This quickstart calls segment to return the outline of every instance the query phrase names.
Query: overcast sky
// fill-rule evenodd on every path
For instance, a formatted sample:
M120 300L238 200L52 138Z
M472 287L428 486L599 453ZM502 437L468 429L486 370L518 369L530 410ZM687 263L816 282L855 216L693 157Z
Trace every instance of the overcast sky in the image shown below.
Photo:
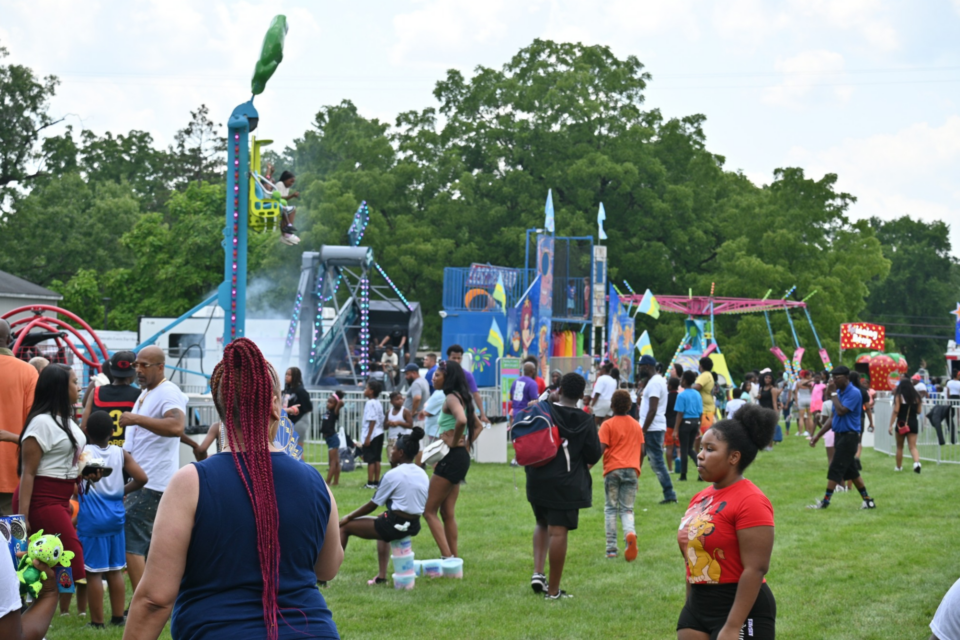
M189 119L189 111L206 102L219 123L249 95L249 80L264 32L273 14L286 13L290 24L284 61L257 105L261 115L260 134L284 146L303 133L321 106L352 100L364 115L392 122L399 111L433 106L432 87L449 67L469 74L476 65L499 67L535 37L609 45L617 56L636 55L653 75L645 103L669 117L705 113L709 149L726 157L728 169L742 170L758 184L769 183L775 167L802 166L815 179L830 171L839 174L839 188L858 197L854 217L907 215L950 222L954 254L960 251L960 0L894 2L887 0L610 0L599 2L564 0L450 0L339 2L280 1L275 3L161 0L0 0L0 44L11 51L8 59L62 79L51 113L97 133L147 129L164 146Z

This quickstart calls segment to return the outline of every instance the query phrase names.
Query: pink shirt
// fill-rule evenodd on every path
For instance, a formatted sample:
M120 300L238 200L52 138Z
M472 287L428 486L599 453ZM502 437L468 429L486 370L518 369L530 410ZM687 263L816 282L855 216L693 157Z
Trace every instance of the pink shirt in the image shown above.
M823 393L826 388L826 385L819 383L813 386L811 393L811 404L810 408L811 412L822 411L823 405Z

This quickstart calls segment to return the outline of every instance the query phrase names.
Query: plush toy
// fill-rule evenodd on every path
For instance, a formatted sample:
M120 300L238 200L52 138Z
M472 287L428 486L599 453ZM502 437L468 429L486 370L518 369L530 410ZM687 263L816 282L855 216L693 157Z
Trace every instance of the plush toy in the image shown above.
M52 568L58 565L65 567L69 567L75 555L72 551L65 551L59 537L55 535L43 535L42 529L29 537L26 553L21 559L18 568L17 574L20 584L21 594L30 594L36 598L41 590L41 580L46 580L48 576L33 565L33 560L38 560Z

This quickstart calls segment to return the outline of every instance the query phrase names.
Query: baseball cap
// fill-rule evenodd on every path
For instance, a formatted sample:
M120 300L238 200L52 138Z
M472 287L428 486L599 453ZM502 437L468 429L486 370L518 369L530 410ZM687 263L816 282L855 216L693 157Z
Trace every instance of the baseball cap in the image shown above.
M404 372L419 372L419 366L414 363L408 363L404 368Z
M133 363L136 359L136 353L126 350L115 352L109 361L110 373L114 378L129 378L135 375Z
M638 363L639 366L656 366L657 362L655 358L648 354L647 355L643 355L640 359Z
M920 375L921 374L916 374L910 379L913 381L919 381L922 379Z

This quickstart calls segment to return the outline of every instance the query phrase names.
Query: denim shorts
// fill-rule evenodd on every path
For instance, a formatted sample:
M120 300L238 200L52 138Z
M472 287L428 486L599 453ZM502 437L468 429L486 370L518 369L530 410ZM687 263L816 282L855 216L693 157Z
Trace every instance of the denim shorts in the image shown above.
M126 496L124 502L126 514L124 529L126 553L145 557L149 547L158 506L163 493L145 488L143 488Z
M339 434L335 434L329 437L325 438L325 442L330 450L339 450L340 446L340 441Z

